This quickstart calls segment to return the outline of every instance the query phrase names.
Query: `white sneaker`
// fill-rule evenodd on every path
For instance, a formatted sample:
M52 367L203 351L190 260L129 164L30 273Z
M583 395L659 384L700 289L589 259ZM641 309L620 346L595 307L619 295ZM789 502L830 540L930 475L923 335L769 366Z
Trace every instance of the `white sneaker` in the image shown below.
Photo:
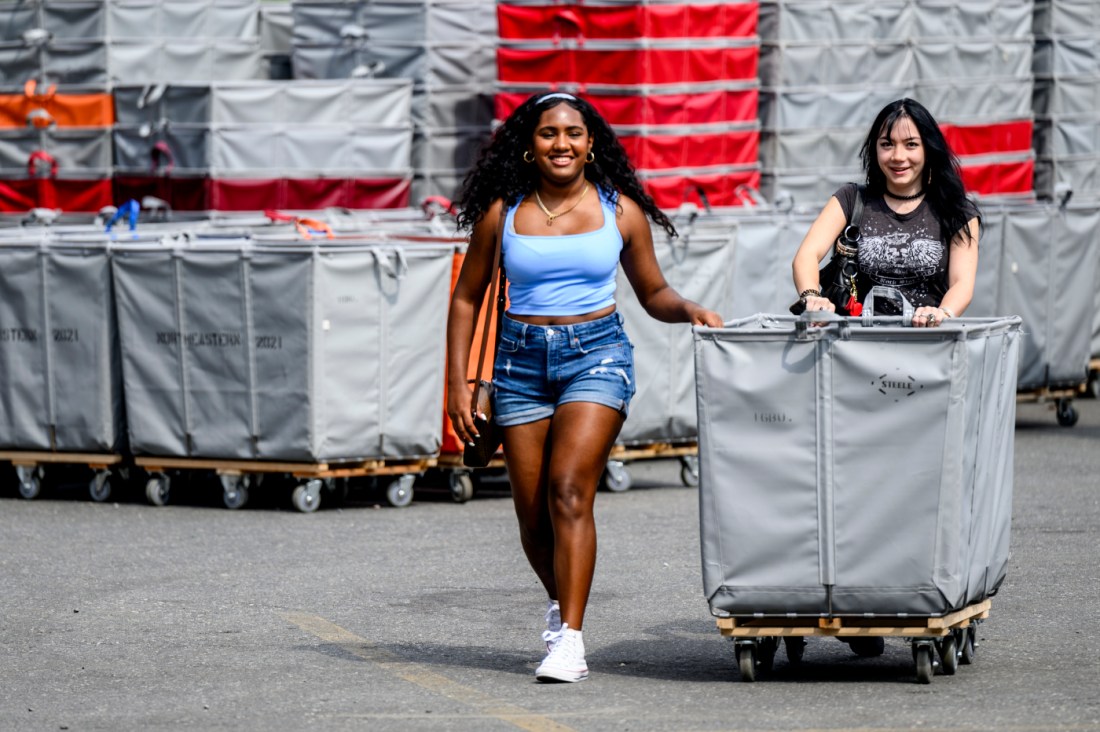
M534 673L539 682L577 682L585 680L588 676L588 669L584 656L584 647L582 633L569 628L567 624L562 624L559 639Z
M561 619L560 606L557 600L548 600L545 618L547 629L542 634L542 638L546 646L547 652L550 652L560 637L562 625Z

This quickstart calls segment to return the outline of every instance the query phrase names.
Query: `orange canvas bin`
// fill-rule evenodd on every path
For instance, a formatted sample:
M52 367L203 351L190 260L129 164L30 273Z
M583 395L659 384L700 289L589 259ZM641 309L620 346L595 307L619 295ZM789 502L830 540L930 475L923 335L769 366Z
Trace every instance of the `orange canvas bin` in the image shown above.
M447 396L447 384L444 383L444 400L442 441L440 450L441 454L457 455L463 453L463 445L451 425L450 420L446 412ZM491 293L487 290L478 321L478 326L474 334L472 342L470 363L468 367L467 378L471 379L475 378L479 350L486 319L487 308L496 306L487 302ZM493 346L496 340L496 326L495 323L489 333L489 343L486 350L486 362L482 378L491 378L495 352ZM450 289L452 293L457 282L465 256L465 252L455 251Z
M25 86L23 94L0 94L0 127L23 127L30 126L41 127L55 125L61 127L111 127L115 121L113 97L108 93L57 93L55 84L43 89L30 80Z

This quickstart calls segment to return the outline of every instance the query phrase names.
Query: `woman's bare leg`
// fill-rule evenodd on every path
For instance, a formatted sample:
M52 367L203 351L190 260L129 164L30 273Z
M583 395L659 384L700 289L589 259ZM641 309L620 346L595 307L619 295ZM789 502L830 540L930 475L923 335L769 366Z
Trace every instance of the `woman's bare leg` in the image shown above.
M549 509L546 474L550 446L549 435L551 420L547 419L504 429L504 450L513 500L520 529L521 544L529 562L551 598L558 599L554 568L555 539Z
M576 630L581 630L595 567L597 541L593 512L595 495L611 449L624 421L622 414L604 405L584 402L572 402L560 406L553 417L549 431L549 460L546 487L553 538L553 572L563 623Z

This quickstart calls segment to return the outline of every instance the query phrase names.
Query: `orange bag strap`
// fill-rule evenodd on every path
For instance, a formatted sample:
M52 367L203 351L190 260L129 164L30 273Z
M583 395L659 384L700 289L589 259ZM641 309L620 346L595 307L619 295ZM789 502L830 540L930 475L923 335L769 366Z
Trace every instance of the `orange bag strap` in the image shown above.
M500 218L495 240L490 297L487 308L495 307L498 323L503 319L504 304L506 299L502 281L504 277L501 265L502 249L502 241L506 218L506 207L502 199ZM494 309L489 309L483 331L477 368L474 381L473 403L476 409L481 386L481 378L483 371L489 335L493 320ZM474 333L476 331L481 309L480 307L474 319Z

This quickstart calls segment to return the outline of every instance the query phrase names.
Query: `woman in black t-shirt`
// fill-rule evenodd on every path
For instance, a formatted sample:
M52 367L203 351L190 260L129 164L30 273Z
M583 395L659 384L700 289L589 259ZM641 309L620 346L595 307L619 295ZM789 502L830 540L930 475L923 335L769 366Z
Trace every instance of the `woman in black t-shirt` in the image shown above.
M862 299L870 286L883 285L898 289L916 308L912 324L919 327L936 327L946 318L960 316L971 301L977 269L980 216L976 205L966 195L957 160L938 125L926 108L910 98L890 102L877 116L860 151L867 178L858 259L863 286L859 294ZM832 302L822 296L817 269L848 222L857 191L856 184L846 184L831 197L802 242L792 264L794 283L808 310L836 310ZM875 305L880 313L892 311L890 302Z

